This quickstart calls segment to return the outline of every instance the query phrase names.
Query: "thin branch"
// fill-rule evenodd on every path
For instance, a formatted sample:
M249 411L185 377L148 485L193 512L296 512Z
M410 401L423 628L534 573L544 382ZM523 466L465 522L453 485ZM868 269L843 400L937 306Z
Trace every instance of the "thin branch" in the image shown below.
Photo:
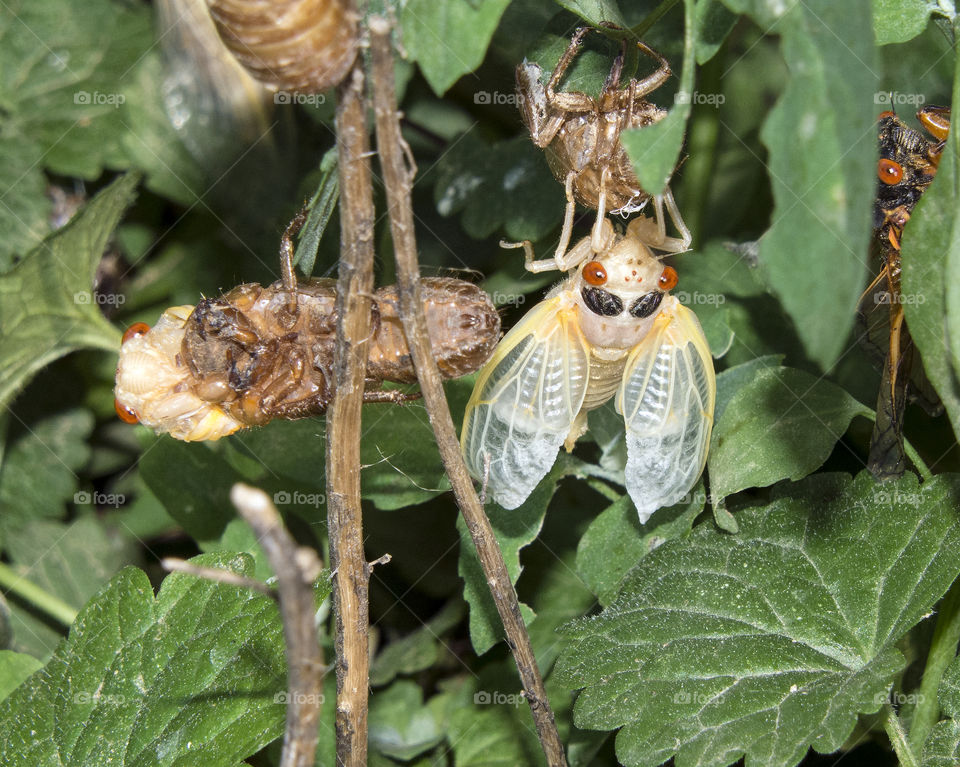
M366 765L369 661L368 634L369 613L368 596L369 571L364 555L360 498L360 453L361 411L372 308L374 211L365 106L362 60L359 56L347 78L338 88L336 126L340 180L341 250L337 291L337 347L335 365L335 399L326 416L328 527L336 626L337 674L337 705L336 722L337 764L358 767Z
M230 497L241 515L253 530L276 576L279 601L284 632L289 679L285 737L280 767L313 767L317 744L324 666L314 620L315 610L313 584L321 570L321 564L314 549L298 546L287 531L279 514L267 495L261 490L239 483L232 487Z
M11 567L4 563L0 563L0 592L13 594L60 623L65 627L71 626L78 613L74 608L26 578L20 575Z
M253 590L275 600L279 600L277 592L262 582L236 573L218 568L197 565L179 558L167 557L160 561L161 566L168 571L181 573L211 581Z
M395 96L393 55L391 47L389 22L378 16L369 20L372 60L372 78L378 149L387 195L397 266L400 315L429 417L444 465L457 501L471 535L507 635L520 675L524 693L530 706L543 750L549 765L566 765L564 751L520 611L518 600L493 531L480 503L465 465L436 364L432 355L420 298L419 271L410 195L413 170L405 164L405 144L401 136Z

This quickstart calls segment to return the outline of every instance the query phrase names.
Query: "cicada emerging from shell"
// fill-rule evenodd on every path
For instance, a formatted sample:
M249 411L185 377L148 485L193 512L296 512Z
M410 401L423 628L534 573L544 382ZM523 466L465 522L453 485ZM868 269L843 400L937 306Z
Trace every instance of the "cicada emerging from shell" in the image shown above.
M615 397L616 410L624 417L627 445L626 486L643 523L659 508L675 503L692 487L704 468L711 433L716 389L711 353L695 314L668 293L677 283L676 271L657 260L642 239L642 222L635 219L621 236L605 218L599 253L577 245L584 259L571 267L576 270L508 332L480 373L465 413L461 444L468 467L497 503L508 509L520 506L550 469L562 444L569 451L586 429L587 413Z
M578 53L589 28L584 27L577 30L550 76L544 81L544 72L538 64L525 60L516 71L518 99L521 115L534 143L545 151L549 166L558 180L565 185L567 203L563 228L555 259L562 260L571 239L575 202L598 211L591 237L592 250L600 252L603 240L603 226L608 212L626 215L639 212L652 200L656 213L637 233L649 247L668 252L680 252L690 248L691 236L681 216L668 185L661 194L652 194L642 188L620 139L623 130L648 126L663 119L667 113L644 97L669 80L671 72L668 62L657 52L638 41L638 49L656 61L659 68L641 80L631 79L625 88L620 86L625 54L625 43L615 60L598 99L582 92L559 90L563 77ZM664 215L665 208L681 236L677 238L667 236Z
M141 323L132 327L123 338L117 370L115 394L118 416L129 422L139 422L157 431L185 441L214 440L249 426L262 425L276 418L295 419L324 413L334 396L335 339L337 319L335 280L324 279L296 280L292 263L292 236L303 220L303 214L287 229L281 250L284 279L269 286L242 284L219 298L168 309L152 329ZM475 372L492 354L500 335L500 318L488 295L474 284L453 278L426 278L420 283L428 334L442 377L453 378ZM398 314L398 294L394 286L377 289L372 300L373 331L368 345L365 402L399 402L419 396L380 388L383 381L411 383L417 380Z

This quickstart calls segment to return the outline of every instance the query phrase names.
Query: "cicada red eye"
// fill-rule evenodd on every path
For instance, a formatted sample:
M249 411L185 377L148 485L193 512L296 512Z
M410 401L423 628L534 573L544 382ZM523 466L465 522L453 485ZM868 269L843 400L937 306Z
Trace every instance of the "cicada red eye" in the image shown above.
M671 290L678 284L678 275L675 269L669 266L665 266L659 278L659 287L665 291Z
M122 344L131 339L145 334L150 330L150 326L143 322L139 322L130 326L124 333L122 339Z
M584 267L582 273L584 280L589 284L595 286L600 286L606 284L608 277L606 271L602 264L596 261L590 261Z
M903 177L903 167L898 163L892 160L885 158L881 158L878 163L878 176L881 181L886 184L891 185L899 183Z
M119 418L124 422L130 424L135 424L139 422L139 419L136 413L131 409L123 405L117 400L115 398L115 410Z

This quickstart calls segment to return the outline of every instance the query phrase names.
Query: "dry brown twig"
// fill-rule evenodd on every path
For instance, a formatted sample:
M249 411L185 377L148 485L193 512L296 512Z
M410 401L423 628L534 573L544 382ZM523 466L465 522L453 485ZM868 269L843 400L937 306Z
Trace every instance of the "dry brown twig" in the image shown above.
M336 126L340 179L341 251L337 289L338 324L334 390L336 394L326 419L327 512L336 630L337 707L336 716L337 765L360 767L366 764L369 660L368 633L369 614L368 589L370 567L364 555L360 498L360 450L361 416L373 289L373 257L374 209L365 114L363 60L359 56L338 91Z
M400 314L418 378L423 399L456 500L469 530L506 632L508 644L512 650L548 765L566 765L565 754L520 610L518 600L493 531L478 498L464 462L438 370L432 355L419 296L419 270L410 194L414 169L400 131L394 83L394 64L390 36L390 23L382 17L371 17L368 24L372 57L372 79L378 150L386 191L397 266Z

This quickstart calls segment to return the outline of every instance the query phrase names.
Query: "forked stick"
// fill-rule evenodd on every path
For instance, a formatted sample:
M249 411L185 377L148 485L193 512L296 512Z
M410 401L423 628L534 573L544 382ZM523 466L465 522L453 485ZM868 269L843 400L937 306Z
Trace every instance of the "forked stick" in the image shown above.
M400 314L426 407L444 465L457 501L473 540L500 616L521 677L524 695L528 700L543 750L550 767L567 766L564 751L510 578L492 528L478 499L464 461L431 349L419 295L419 271L410 195L414 169L406 164L396 104L393 55L391 47L389 22L380 16L369 19L373 88L378 150L386 189L396 259Z

